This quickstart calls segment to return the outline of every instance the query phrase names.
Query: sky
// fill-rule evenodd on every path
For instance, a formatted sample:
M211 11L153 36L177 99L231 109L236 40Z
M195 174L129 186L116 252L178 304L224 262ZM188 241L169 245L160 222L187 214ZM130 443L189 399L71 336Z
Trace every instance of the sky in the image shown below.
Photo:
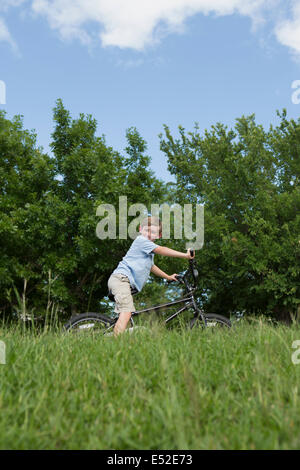
M237 117L255 113L257 122L268 128L270 124L278 124L277 110L287 109L289 118L298 118L300 113L300 0L70 0L0 0L0 109L4 109L10 119L17 114L24 115L24 128L36 130L38 142L48 154L53 128L52 114L56 99L61 98L73 117L78 117L79 113L92 114L98 123L98 135L105 134L107 144L123 153L126 146L126 129L134 125L148 144L147 154L151 157L151 166L157 177L174 182L174 177L168 172L166 156L160 151L158 135L162 132L164 123L169 126L173 135L178 136L178 125L182 125L187 131L192 131L196 121L201 133L219 121L233 128Z

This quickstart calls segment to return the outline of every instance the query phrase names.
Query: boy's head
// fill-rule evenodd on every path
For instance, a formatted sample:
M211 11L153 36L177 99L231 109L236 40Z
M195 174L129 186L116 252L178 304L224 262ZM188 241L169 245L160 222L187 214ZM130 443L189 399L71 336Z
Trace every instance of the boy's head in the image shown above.
M139 230L141 234L150 240L154 240L158 238L161 238L162 234L162 225L161 220L157 217L152 216L148 216L143 219L140 225Z

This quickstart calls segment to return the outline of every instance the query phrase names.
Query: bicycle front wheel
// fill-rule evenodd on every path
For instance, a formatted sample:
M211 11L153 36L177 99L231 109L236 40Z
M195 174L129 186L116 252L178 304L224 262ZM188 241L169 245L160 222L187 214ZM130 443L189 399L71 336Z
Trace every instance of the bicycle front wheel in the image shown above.
M98 313L93 313L90 312L79 314L71 318L64 326L66 331L70 331L76 333L95 333L104 335L110 333L112 333L116 320L113 320L106 316Z
M206 327L211 329L230 328L232 327L231 323L229 319L221 315L212 313L203 313L204 318L205 316L206 323ZM196 317L191 320L190 324L190 328L200 327L204 327L203 321L202 323L201 317Z

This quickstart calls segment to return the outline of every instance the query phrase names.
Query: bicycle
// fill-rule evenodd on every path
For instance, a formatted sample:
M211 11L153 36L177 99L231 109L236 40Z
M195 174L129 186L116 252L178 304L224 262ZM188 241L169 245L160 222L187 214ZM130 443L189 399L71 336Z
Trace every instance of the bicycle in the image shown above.
M133 318L145 313L161 310L165 310L183 302L184 306L163 321L166 325L179 315L188 310L192 311L194 316L189 323L190 328L200 327L204 329L209 327L212 328L220 327L231 328L231 323L229 319L221 315L212 313L206 313L198 307L194 295L194 293L197 287L198 271L196 268L194 259L189 259L189 269L182 275L178 274L176 279L185 286L185 293L182 298L166 303L133 312L130 321L133 329L135 324ZM85 331L94 330L103 334L111 334L118 318L111 318L101 313L87 312L86 313L78 314L70 319L63 327L68 331ZM114 296L108 292L108 298L114 302ZM189 278L191 276L193 284L190 283Z

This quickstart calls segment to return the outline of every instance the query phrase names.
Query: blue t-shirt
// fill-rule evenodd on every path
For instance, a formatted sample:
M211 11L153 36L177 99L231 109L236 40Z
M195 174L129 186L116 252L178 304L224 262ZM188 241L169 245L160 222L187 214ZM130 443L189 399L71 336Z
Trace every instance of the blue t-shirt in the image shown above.
M133 242L127 253L119 263L117 267L112 274L116 274L118 273L125 274L129 279L131 285L139 291L141 291L149 276L151 268L154 263L154 253L151 252L159 246L147 238L142 235L138 235L136 239Z

